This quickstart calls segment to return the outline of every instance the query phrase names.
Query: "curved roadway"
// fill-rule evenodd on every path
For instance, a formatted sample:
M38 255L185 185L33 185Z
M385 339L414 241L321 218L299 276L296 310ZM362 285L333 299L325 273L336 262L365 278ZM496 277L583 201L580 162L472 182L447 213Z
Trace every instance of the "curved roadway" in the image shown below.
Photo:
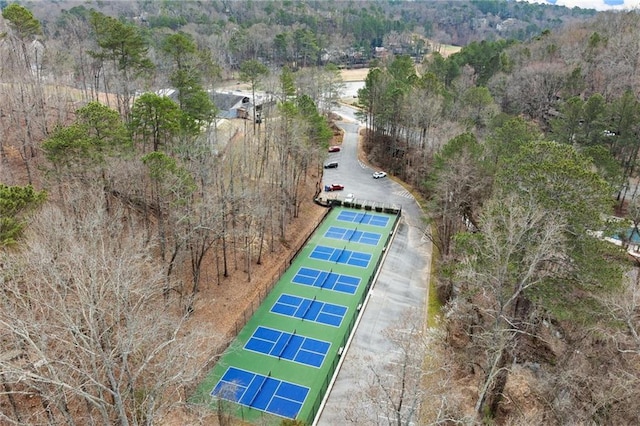
M351 193L357 199L402 205L402 215L398 229L373 286L348 349L343 356L342 365L336 380L330 391L323 409L315 424L323 426L331 426L346 423L347 411L354 402L354 396L359 394L363 367L382 372L388 364L393 362L394 347L383 335L383 330L399 326L399 320L409 312L420 317L419 321L425 321L432 247L430 241L423 237L425 226L423 213L409 192L390 178L373 179L372 174L375 170L360 162L357 155L358 131L360 124L355 117L353 109L341 105L335 112L341 115L345 120L337 123L345 132L341 152L328 154L327 161L339 161L338 169L324 169L323 184L339 183L345 186L345 190L328 194L342 198Z

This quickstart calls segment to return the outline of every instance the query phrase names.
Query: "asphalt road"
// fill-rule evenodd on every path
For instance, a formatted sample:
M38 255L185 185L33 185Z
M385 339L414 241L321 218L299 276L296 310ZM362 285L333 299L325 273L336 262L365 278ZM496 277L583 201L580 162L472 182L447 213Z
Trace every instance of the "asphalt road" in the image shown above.
M355 332L347 350L344 354L339 373L328 395L323 409L315 424L322 426L331 426L348 423L346 414L352 404L359 402L353 397L361 391L363 366L382 372L386 365L393 362L394 346L383 335L383 330L399 326L399 320L409 312L425 321L432 247L430 241L422 236L426 226L423 220L424 215L409 192L390 178L372 179L374 170L357 160L358 124L351 109L341 106L337 111L346 119L337 124L346 131L341 152L329 154L327 161L339 161L339 168L324 170L323 184L339 183L345 186L344 191L329 194L329 196L345 197L350 193L357 199L381 202L403 206L401 221L363 310Z

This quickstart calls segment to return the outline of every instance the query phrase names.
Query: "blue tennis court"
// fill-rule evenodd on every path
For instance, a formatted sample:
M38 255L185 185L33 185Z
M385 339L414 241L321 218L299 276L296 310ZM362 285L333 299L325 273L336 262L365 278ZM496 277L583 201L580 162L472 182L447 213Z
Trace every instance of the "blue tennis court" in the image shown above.
M310 299L286 294L281 294L279 298L274 304L270 311L274 313L316 322L323 324L339 327L343 318L347 311L347 307L319 301L314 299Z
M301 267L293 278L291 282L298 284L316 287L351 294L355 294L362 279L356 277L318 270L309 268Z
M317 245L309 256L310 258L355 266L367 268L372 256L371 254L343 249L323 246Z
M366 244L376 246L381 238L381 234L376 233L359 231L357 229L348 229L339 227L335 227L331 226L325 233L324 237L336 239L345 240L349 242L354 242Z
M346 222L366 224L374 226L382 227L386 227L389 221L389 217L365 212L364 213L356 211L344 210L338 214L337 220Z
M284 359L319 368L322 364L327 353L331 345L330 343L299 335L282 331L261 326L259 326L244 346L245 349L261 353L281 359Z
M229 367L210 394L248 407L267 412L286 418L295 419L303 404L309 392L309 388L285 381L233 367Z

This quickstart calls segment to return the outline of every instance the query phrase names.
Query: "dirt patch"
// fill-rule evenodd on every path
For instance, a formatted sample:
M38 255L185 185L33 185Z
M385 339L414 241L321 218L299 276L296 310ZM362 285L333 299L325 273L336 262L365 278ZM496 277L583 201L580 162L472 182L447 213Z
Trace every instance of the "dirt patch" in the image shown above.
M195 311L190 321L190 327L214 330L229 338L233 338L259 305L273 284L287 268L290 260L308 237L327 210L313 202L314 186L310 185L304 189L309 196L302 204L299 215L287 227L287 239L278 242L262 256L261 265L251 263L251 271L247 271L243 262L239 261L231 265L229 277L218 277L216 260L212 254L204 268L202 285L195 306Z
M364 81L369 71L369 68L360 68L362 69L357 69L341 70L341 75L344 82L349 82Z
M359 69L340 70L340 73L344 82L351 82L364 81L369 71L369 68L363 68ZM236 79L229 79L229 80L222 81L217 89L222 90L229 90L250 91L252 87L247 83L242 82Z
M436 52L440 53L443 57L447 57L451 55L460 51L462 47L458 46L442 44L434 44L432 49Z

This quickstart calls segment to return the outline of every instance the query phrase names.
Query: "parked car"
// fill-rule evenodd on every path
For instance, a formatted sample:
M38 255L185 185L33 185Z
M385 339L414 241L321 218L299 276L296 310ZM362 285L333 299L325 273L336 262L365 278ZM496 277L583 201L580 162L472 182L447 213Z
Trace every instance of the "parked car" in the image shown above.
M330 146L328 150L328 152L339 152L341 150L340 146Z
M325 169L334 168L338 168L338 162L334 161L330 162L327 163L323 165Z
M382 171L377 171L379 172L374 172L372 176L373 176L374 180L375 179L383 178L387 176L386 172Z
M333 191L342 190L344 189L344 185L338 184L332 184L328 185L325 185L325 191Z

